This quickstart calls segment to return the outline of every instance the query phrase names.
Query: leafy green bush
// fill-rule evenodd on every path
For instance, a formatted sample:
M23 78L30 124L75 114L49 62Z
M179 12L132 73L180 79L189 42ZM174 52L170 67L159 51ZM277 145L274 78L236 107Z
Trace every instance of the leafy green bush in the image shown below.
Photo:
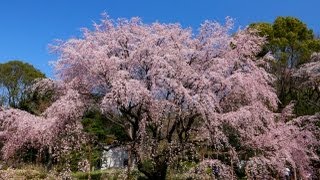
M99 142L109 144L113 142L111 141L117 140L123 142L127 140L128 139L127 135L123 129L123 128L109 121L104 117L100 111L95 109L92 109L85 113L83 120L82 118L82 124L84 128L84 131L91 135L92 136Z

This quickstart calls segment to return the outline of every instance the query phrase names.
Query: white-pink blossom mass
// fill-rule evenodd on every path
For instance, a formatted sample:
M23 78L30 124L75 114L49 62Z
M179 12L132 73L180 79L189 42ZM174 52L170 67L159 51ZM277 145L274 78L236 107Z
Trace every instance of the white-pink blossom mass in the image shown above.
M126 132L130 140L127 144L135 158L139 170L150 178L165 178L167 169L184 153L192 150L196 151L197 147L209 147L211 151L228 153L227 157L236 163L246 160L246 173L257 178L269 178L281 173L288 165L303 177L316 171L311 164L313 160L318 159L314 149L319 142L315 136L311 124L307 130L301 124L306 119L300 118L289 121L282 119L291 118L287 113L277 113L279 101L274 88L274 77L261 67L257 66L260 60L256 56L265 42L265 38L259 37L255 31L246 29L231 33L234 21L230 18L226 18L226 23L222 25L216 22L207 21L202 24L197 35L189 28L184 28L178 24L165 24L159 23L145 24L138 18L113 20L106 16L99 24L95 24L93 29L84 29L82 37L60 42L52 47L60 56L54 64L60 84L65 88L62 95L39 117L21 111L0 109L1 135L6 139L2 151L7 159L26 143L39 147L51 145L53 136L63 131L63 124L69 121L80 121L84 111L91 106L98 107L105 117L110 121L121 126ZM205 162L218 162L223 164L224 176L233 176L233 164L222 162L209 155ZM143 163L151 159L156 171L149 171L143 168ZM242 155L244 151L253 153L244 160ZM233 143L233 136L240 140L237 144Z

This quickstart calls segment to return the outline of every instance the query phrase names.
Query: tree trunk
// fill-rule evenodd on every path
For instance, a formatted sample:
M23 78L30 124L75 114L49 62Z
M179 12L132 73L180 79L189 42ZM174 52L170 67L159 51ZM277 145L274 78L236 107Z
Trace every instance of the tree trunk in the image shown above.
M131 159L131 149L133 148L129 147L128 152L128 156L127 171L127 178L128 180L132 177L130 177L131 170L130 169L132 164Z
M153 180L164 180L166 179L167 171L168 166L166 165L162 165L162 167L158 169L158 171L153 173L151 177L148 177L148 179Z
M88 180L91 180L91 167L92 156L91 152L92 154L91 149L91 144L89 144L89 169L88 176Z

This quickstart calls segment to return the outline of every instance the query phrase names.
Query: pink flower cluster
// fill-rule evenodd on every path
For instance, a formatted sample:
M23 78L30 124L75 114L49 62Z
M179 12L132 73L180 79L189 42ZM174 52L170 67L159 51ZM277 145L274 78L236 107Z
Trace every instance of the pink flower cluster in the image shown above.
M187 150L195 143L204 143L218 151L226 150L231 151L234 162L241 161L239 154L229 141L228 133L221 128L226 124L236 129L242 145L263 152L249 159L246 166L249 173L264 173L272 169L280 173L288 164L297 169L302 176L313 171L310 162L310 158L318 158L314 152L313 145L319 143L312 132L313 128L305 129L295 124L303 123L304 119L298 119L288 122L284 119L292 116L290 109L281 114L273 113L277 109L278 99L273 86L274 77L258 66L263 60L257 60L255 55L260 51L265 39L258 36L250 29L240 30L231 36L229 32L233 25L233 20L227 17L225 26L209 20L202 24L197 35L193 34L192 30L183 28L178 24L163 24L159 23L143 24L139 18L113 20L107 17L99 24L95 24L95 30L84 29L82 38L61 42L53 47L59 54L59 59L54 63L60 82L65 89L59 99L55 102L39 117L17 110L1 110L0 115L2 134L6 141L3 151L6 158L10 156L27 141L44 145L50 145L55 142L55 137L64 130L64 125L69 121L80 119L85 109L93 103L89 97L93 95L100 98L95 104L109 120L123 127L131 139L130 147L136 158L138 163L151 158L155 166L164 163L169 164L179 153ZM309 74L311 81L318 77L313 73L320 63L312 63L302 68L301 73ZM229 165L223 164L223 168L227 170L225 176L231 174ZM164 154L164 162L160 161ZM267 169L261 170L260 165Z

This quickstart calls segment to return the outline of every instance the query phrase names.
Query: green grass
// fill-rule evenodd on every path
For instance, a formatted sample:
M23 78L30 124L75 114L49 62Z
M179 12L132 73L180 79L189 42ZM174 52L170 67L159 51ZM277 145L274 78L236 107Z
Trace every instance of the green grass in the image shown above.
M114 168L109 168L111 169L91 171L90 175L92 180L110 180L125 179L127 178L127 174L126 169ZM87 172L74 172L76 173L72 173L72 177L77 180L87 180L89 176L89 173ZM145 177L137 170L133 169L130 174L130 179L142 179Z
M13 180L17 179L22 180L26 180L33 179L38 180L42 179L53 180L58 179L57 177L52 174L48 173L43 167L32 165L27 165L19 169L15 169L9 168L2 170L0 170L0 179Z

